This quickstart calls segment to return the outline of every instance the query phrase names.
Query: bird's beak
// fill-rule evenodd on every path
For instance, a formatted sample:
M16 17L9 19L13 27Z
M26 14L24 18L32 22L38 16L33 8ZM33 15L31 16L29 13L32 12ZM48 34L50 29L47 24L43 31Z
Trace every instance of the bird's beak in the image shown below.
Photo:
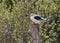
M27 13L25 16L29 16Z

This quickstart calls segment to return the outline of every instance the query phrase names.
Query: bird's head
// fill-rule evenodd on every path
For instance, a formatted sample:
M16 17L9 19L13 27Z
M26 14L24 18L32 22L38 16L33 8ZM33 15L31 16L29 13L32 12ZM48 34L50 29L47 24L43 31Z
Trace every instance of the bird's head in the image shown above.
M27 14L25 15L30 17L36 15L32 13L31 14Z
M30 17L36 15L32 13L31 12Z

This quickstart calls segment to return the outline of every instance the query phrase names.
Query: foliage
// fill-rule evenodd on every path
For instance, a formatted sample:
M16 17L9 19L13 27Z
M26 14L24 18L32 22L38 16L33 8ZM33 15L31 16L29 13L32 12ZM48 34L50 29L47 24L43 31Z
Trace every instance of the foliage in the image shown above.
M40 37L40 42L43 43L59 43L60 41L60 0L0 0L0 43L31 43L31 36L29 32L30 32L31 25L31 21L30 21L29 17L24 16L27 14L30 14L32 12L36 14L38 14L43 17L48 19L48 22L44 23L42 23L44 22L40 23L40 31L39 29Z

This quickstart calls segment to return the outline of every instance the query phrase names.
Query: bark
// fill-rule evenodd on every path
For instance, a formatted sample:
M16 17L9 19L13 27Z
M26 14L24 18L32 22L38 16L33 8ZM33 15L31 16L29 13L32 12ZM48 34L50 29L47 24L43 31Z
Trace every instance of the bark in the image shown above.
M39 24L37 24L33 23L31 29L31 33L32 39L32 43L39 43Z

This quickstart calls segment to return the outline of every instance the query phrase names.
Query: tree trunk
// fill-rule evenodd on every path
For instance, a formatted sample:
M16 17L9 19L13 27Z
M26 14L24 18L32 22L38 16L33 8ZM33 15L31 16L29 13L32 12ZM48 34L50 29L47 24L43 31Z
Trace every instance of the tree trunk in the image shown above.
M32 39L32 43L39 43L39 24L37 24L33 23L31 29L31 33Z

